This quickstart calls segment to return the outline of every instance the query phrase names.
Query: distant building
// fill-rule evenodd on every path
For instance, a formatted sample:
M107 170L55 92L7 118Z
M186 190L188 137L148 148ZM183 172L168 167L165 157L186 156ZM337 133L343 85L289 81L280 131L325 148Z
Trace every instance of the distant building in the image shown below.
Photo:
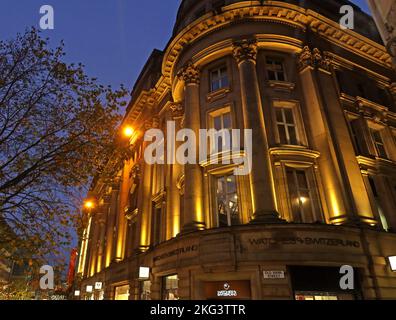
M368 0L372 13L381 35L383 40L392 56L393 56L394 65L396 68L396 0Z
M372 18L355 6L355 30L343 29L340 25L340 6L353 4L347 0L263 1L221 0L182 0L173 35L164 51L154 50L136 82L123 124L133 127L136 134L130 139L131 157L126 161L112 159L108 165L118 170L110 180L108 176L96 178L90 194L96 198L96 207L86 213L86 226L82 239L78 269L81 281L81 299L295 299L299 300L376 299L396 298L396 266L392 266L390 257L396 256L396 75L392 67L392 60L383 43ZM226 149L214 153L224 161L219 164L209 158L194 164L172 163L167 153L167 164L150 164L142 157L148 145L141 136L150 128L165 130L172 119L177 129L188 128L197 134L199 129L253 129L253 147L252 172L245 176L234 176L236 166ZM354 290L340 288L340 268L344 265L352 266L356 272ZM247 150L242 146L234 158L241 158Z

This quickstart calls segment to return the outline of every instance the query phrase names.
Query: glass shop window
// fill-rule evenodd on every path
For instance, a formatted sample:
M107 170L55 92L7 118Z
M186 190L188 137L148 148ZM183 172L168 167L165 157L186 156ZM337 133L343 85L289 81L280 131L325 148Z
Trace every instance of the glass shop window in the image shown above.
M228 175L217 178L216 184L217 188L216 193L216 204L218 219L218 226L221 227L231 226L240 224L240 219L237 188L236 177L233 175Z
M178 281L179 283L178 275L171 275L163 278L162 294L163 300L179 300L178 289Z

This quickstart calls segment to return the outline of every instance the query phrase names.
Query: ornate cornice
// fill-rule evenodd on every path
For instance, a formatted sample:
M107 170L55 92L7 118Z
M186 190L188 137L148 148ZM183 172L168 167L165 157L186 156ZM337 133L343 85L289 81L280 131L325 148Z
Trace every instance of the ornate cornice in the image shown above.
M252 5L252 1L245 1L229 5L222 8L222 13L218 14L213 13L212 15L195 21L180 32L173 40L168 47L164 56L163 65L162 69L164 77L170 80L174 73L174 68L179 56L183 49L202 37L220 28L223 28L237 20L240 21L247 19L251 21L268 21L274 23L288 24L303 31L309 29L331 42L350 51L385 67L390 68L392 60L385 47L349 29L342 30L337 22L327 18L310 9L305 9L296 5L283 2L274 1L266 5Z
M233 47L233 55L239 65L242 61L250 60L255 62L257 57L258 49L257 41L254 39L245 39L240 41L234 42Z
M189 61L178 74L179 78L180 78L187 84L199 84L200 82L200 72L198 68L191 61Z

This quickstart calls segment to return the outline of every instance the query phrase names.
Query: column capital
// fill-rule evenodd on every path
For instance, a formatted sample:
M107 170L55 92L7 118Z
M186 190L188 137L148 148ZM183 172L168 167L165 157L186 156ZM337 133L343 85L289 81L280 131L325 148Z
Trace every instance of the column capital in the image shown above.
M246 39L234 42L233 47L233 55L235 59L236 59L238 64L246 60L249 60L256 61L258 51L258 47L257 42L255 39Z
M318 48L314 48L312 51L309 47L310 46L305 46L300 54L298 58L298 67L300 72L306 69L307 68L311 68L313 69L317 67L325 71L329 71L331 63L331 58L327 55L322 53Z
M178 74L178 77L182 79L186 84L199 84L200 82L200 71L198 67L194 65L192 61L189 61L182 69Z

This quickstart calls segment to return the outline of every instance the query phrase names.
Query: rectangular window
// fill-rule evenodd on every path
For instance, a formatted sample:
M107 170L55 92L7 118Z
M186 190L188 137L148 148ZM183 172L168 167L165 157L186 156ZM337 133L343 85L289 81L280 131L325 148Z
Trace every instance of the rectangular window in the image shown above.
M267 57L266 60L266 68L268 79L268 80L279 81L284 81L286 80L283 62L283 60L278 58Z
M356 155L362 155L362 149L360 143L359 136L358 132L360 132L360 122L357 118L357 120L352 120L348 123L350 123L350 132L352 139L352 140Z
M146 280L141 282L141 290L140 299L143 300L151 300L151 282L150 280Z
M286 171L290 197L291 204L293 217L294 222L310 223L314 222L312 195L311 189L307 177L305 170L300 170L289 168Z
M276 107L276 117L277 125L279 136L279 143L287 145L298 145L297 133L293 110L292 108L288 108Z
M121 286L115 287L115 300L129 300L129 285L123 285L125 286Z
M381 133L379 130L371 129L370 130L370 131L373 141L377 154L378 157L387 159L386 158L388 157L386 151L385 146L382 139Z
M228 88L229 86L228 76L227 72L227 68L224 66L219 68L211 70L210 73L211 92L213 92L219 90L223 88Z
M387 231L389 230L389 225L387 221L386 217L382 209L382 208L380 200L379 193L376 186L374 179L372 176L369 176L368 178L371 190L374 197L375 204L377 209L381 224L384 230Z
M221 135L215 137L218 144L218 150L216 150L214 145L210 146L209 154L213 154L217 152L229 151L232 147L232 123L231 114L229 111L225 111L225 112L211 116L211 123L210 128L218 131L223 130ZM226 141L229 140L229 142Z
M162 294L163 300L179 300L178 291L178 281L179 283L178 275L170 275L172 276L167 276L163 278L162 289Z
M218 177L216 185L216 203L218 219L218 226L221 227L236 225L240 224L240 220L238 198L236 178L234 175L226 175L228 176Z

